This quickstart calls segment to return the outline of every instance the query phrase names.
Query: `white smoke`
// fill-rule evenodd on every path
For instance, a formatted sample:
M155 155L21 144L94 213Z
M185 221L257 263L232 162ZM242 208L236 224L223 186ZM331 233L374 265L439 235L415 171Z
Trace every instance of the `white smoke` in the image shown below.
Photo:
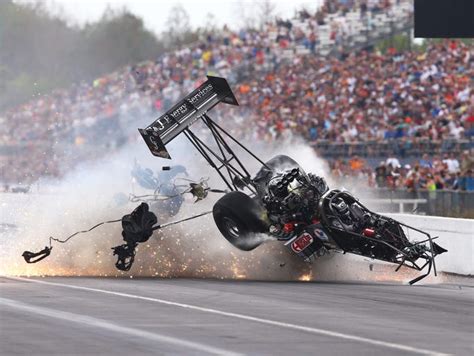
M122 275L115 268L111 248L123 243L120 222L99 227L91 232L75 236L66 244L53 243L52 255L37 264L27 265L21 256L24 250L38 251L48 244L49 235L61 239L81 230L85 230L101 221L117 219L133 210L139 204L129 202L124 205L116 205L117 194L127 195L132 192L136 193L140 188L132 184L130 172L136 159L141 165L159 171L162 165L185 165L190 177L197 180L202 177L209 177L209 185L213 188L226 188L211 167L184 140L178 139L169 146L173 161L168 161L152 157L143 141L128 145L118 152L97 161L80 164L60 180L40 180L34 186L31 194L6 194L0 207L2 219L1 223L14 225L18 228L1 232L2 262L0 273L31 275L39 274L58 275ZM140 245L131 275L194 276L207 276L229 278L236 276L266 277L265 273L260 275L250 270L252 264L260 265L269 252L285 255L285 251L280 251L279 244L271 243L250 253L240 251L231 246L219 233L211 215L158 231L146 244ZM211 193L207 199L194 205L192 196L186 196L186 202L180 212L173 220L212 210L212 205L222 195ZM254 174L259 167L259 163L249 164ZM262 155L265 160L271 157L270 150ZM311 149L303 148L309 156ZM159 215L159 222L165 222Z
M130 272L120 272L115 268L111 248L123 243L120 223L102 226L89 233L76 236L66 244L53 243L52 255L37 264L26 264L21 256L24 250L37 251L47 245L48 237L64 238L79 230L85 230L101 221L117 219L132 211L139 203L116 204L117 192L126 195L139 189L131 180L130 171L136 159L141 165L159 171L163 165L185 165L191 178L209 177L209 187L221 189L226 188L218 176L197 152L183 139L179 138L169 145L172 162L153 157L141 140L93 163L82 163L60 180L42 180L38 182L36 192L26 195L10 194L0 207L4 224L14 224L19 228L1 232L2 260L0 273L12 275L69 275L124 276L196 277L209 278L239 278L275 280L316 279L371 279L367 261L353 265L346 256L325 257L311 266L290 252L279 241L267 241L261 246L250 252L240 251L229 244L219 233L210 215L157 231L149 240L138 247L135 263ZM305 171L328 177L331 185L328 166L306 143L293 141L289 142L275 142L271 144L249 143L249 147L265 162L277 154L285 154L296 160ZM197 203L188 195L186 201L178 215L168 220L175 220L211 210L214 203L222 195L210 192L208 198ZM241 150L235 148L253 176L262 165ZM158 215L159 223L166 222Z

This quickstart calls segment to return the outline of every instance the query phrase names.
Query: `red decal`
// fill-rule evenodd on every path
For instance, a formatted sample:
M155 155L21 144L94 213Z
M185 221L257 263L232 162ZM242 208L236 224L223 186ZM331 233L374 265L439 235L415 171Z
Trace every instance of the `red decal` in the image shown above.
M294 224L292 223L286 223L285 225L284 223L283 229L285 233L289 233L293 231L294 229Z
M310 245L313 241L313 239L311 235L307 233L304 233L297 238L291 243L291 247L294 252L298 253L300 252Z

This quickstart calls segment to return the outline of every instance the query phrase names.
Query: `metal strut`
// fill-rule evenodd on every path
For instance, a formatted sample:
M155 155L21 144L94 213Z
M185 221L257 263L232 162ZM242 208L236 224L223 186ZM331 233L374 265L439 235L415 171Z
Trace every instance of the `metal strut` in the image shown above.
M266 164L231 135L214 122L207 114L202 114L201 119L208 128L214 139L217 149L213 149L197 136L188 128L184 129L184 134L197 150L206 160L212 168L214 168L230 190L234 191L245 187L250 190L253 194L256 194L256 190L251 180L251 175L244 165L226 141L224 135L236 143L251 156L264 166L266 166ZM233 165L232 161L236 162Z

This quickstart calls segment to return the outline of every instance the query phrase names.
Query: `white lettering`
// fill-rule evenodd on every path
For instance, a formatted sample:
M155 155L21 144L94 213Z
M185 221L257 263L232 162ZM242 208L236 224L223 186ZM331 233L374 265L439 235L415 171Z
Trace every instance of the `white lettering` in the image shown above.
M192 97L188 99L191 104L195 104L198 101L210 91L214 88L213 87L212 84L208 84L207 86L201 89Z
M179 116L183 115L183 114L187 113L188 109L188 104L184 103L168 115L165 115L155 121L152 127L155 132L159 132L165 129L169 123L173 121L172 118L175 119ZM198 102L206 95L213 90L212 84L208 84L207 86L199 90L195 95L188 99L188 103L194 104Z
M167 115L164 116L155 121L154 126L153 124L153 129L156 131L161 131L165 128L165 124L169 124L171 120L169 116ZM160 125L159 127L155 126L155 125L159 124Z
M179 115L181 115L187 112L188 109L186 104L182 104L180 107L173 111L170 115L174 118L175 118Z

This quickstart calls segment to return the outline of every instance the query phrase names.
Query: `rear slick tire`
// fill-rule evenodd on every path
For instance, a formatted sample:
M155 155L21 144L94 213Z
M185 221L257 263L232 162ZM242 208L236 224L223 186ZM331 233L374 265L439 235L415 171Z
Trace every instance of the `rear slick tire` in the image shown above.
M255 249L263 242L263 238L259 238L258 234L268 232L268 227L262 219L264 210L256 201L240 191L233 191L225 195L214 204L213 211L213 215L216 225L223 236L235 247L244 251L249 251Z

